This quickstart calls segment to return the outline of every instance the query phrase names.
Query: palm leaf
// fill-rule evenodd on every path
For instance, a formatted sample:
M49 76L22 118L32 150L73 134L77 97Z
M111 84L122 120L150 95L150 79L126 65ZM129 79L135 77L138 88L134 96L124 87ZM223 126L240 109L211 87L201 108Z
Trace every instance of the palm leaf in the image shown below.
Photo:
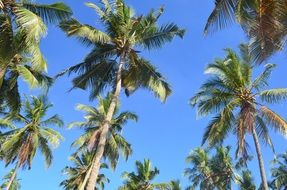
M41 17L44 22L48 23L52 23L57 24L62 21L67 19L71 16L72 12L70 8L63 3L55 3L50 5L46 5L34 3L24 2L22 5L22 6L31 11L40 17Z

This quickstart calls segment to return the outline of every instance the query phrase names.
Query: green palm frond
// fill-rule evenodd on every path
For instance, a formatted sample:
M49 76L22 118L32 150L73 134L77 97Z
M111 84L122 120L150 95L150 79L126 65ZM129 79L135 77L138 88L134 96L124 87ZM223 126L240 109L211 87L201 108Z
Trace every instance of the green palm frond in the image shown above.
M236 7L236 0L216 0L215 3L215 7L209 17L206 25L204 31L206 34L211 32L213 30L218 30L224 28L236 19L235 18L234 14Z
M150 49L157 48L161 48L165 43L170 42L171 42L174 37L174 36L178 36L181 38L183 38L185 31L185 30L180 29L178 26L173 23L172 23L161 26L160 28L153 30L148 30L148 31L143 33L140 40L140 44L145 48Z
M68 19L71 16L72 12L70 8L63 3L56 3L48 5L35 3L24 2L22 5L22 6L31 11L40 17L41 17L42 20L47 23L52 23L56 24L60 22L61 21Z
M272 103L278 103L282 101L282 100L286 100L287 98L287 89L285 88L280 88L276 89L272 89L261 91L259 95L261 99L263 102Z
M268 64L264 66L264 70L254 81L252 85L252 89L253 88L257 90L259 90L264 87L268 85L267 81L269 78L273 70L276 66L275 64Z
M108 35L101 31L96 29L91 26L87 25L83 25L78 22L78 21L74 19L69 19L71 20L64 21L60 24L60 28L64 31L65 31L68 36L74 36L84 43L99 43L101 44L106 43L110 41L110 37Z

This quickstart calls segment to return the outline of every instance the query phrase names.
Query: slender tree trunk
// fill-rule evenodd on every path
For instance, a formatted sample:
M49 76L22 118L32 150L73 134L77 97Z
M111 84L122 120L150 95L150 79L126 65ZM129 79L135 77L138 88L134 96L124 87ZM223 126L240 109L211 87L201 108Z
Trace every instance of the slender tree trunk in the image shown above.
M86 190L94 190L96 183L101 163L101 159L103 155L107 138L107 135L109 130L109 126L115 110L117 104L121 89L122 83L122 71L125 61L125 54L121 54L120 61L116 78L116 84L108 111L106 116L105 121L102 126L102 131L99 138L99 143L97 147L94 162L91 173L90 178L89 178Z
M91 162L93 162L91 166L88 170L87 174L85 176L84 180L79 189L80 190L84 190L88 181L88 180L90 177L92 169L94 164L94 160Z
M6 69L4 66L2 69L0 65L0 91L3 83L3 82L6 71Z
M14 181L18 170L20 166L20 162L17 162L17 163L14 170L12 175L11 178L10 178L6 188L6 190L9 190L10 189L12 184L13 184L13 180Z
M268 190L268 185L267 181L266 176L264 165L263 156L262 158L261 148L259 142L258 136L256 131L254 126L252 129L252 133L256 149L258 161L259 165L260 173L262 181L262 185L264 190Z

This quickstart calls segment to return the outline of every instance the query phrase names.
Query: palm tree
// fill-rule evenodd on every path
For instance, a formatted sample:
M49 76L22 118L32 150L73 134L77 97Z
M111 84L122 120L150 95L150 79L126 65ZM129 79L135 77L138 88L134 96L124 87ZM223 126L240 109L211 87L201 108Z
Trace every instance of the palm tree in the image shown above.
M240 187L238 188L241 190L256 190L256 186L254 182L254 180L250 171L249 170L246 170L242 171L242 176L240 181L239 184Z
M146 159L145 159L143 163L139 161L136 161L136 172L130 172L132 173L124 172L122 175L125 180L123 186L119 187L119 190L156 190L154 189L160 190L164 190L168 188L170 186L166 183L153 183L154 178L159 174L159 170L155 167L156 168L153 168L150 160Z
M71 14L71 10L64 3L57 3L49 5L35 3L28 0L1 0L0 7L0 85L0 105L4 103L4 102L14 110L19 111L20 99L18 89L17 79L20 75L31 87L46 85L51 83L51 79L44 74L47 69L46 61L40 50L40 40L46 33L46 27L45 23L52 23L56 24L68 18Z
M278 154L278 158L273 162L276 164L276 167L273 167L271 170L272 175L273 179L271 183L275 188L279 190L279 189L286 190L287 188L287 153L279 155Z
M193 184L187 188L190 189L194 189L199 186L201 190L202 189L211 190L216 189L220 190L231 189L232 182L238 178L234 170L235 170L230 155L230 147L218 147L214 156L210 157L207 151L203 149L198 148L191 152L189 156L186 159L187 163L192 165L192 168L186 168L184 174Z
M180 183L180 181L178 180L173 180L169 182L168 185L168 187L164 190L181 190L182 189Z
M7 190L10 190L11 185L15 178L19 168L21 167L30 169L32 164L33 159L38 149L44 156L45 162L47 167L50 166L53 158L51 147L57 147L63 137L57 132L48 126L63 126L63 123L57 114L47 119L43 119L46 116L48 109L53 105L48 103L47 98L43 96L37 97L32 96L31 101L27 98L23 103L23 114L11 115L7 114L5 118L0 120L4 120L12 122L18 122L24 125L18 128L15 125L13 130L4 133L0 136L5 140L1 147L4 154L4 159L7 165L17 162L13 173L7 185Z
M161 26L157 26L157 22L163 11L162 7L158 12L152 11L147 15L136 16L132 8L126 5L123 0L115 0L114 4L106 0L101 0L101 6L96 5L91 3L87 3L88 6L94 9L97 13L103 26L106 30L105 32L97 29L89 25L84 25L73 19L62 23L61 28L66 32L68 36L74 36L82 41L85 45L89 45L93 47L92 51L87 55L83 62L69 68L66 72L74 72L80 75L73 79L74 88L84 89L91 88L90 98L93 99L101 92L109 87L113 93L112 100L102 127L102 131L99 137L99 146L95 157L95 161L87 190L92 190L96 181L101 161L104 151L109 127L122 87L124 88L127 96L141 87L149 89L157 96L164 101L171 92L170 86L163 77L151 63L139 55L141 47L149 50L162 47L166 42L170 42L176 36L183 37L184 33L178 26L173 23Z
M85 151L87 150L95 153L99 145L99 137L103 129L102 126L108 113L109 106L112 100L112 95L108 94L106 98L104 99L98 95L98 107L96 108L90 106L79 104L77 107L78 110L85 112L85 122L74 122L69 125L69 127L74 127L76 126L85 129L85 133L76 140L71 146L78 147L78 152ZM119 104L116 105L115 111L110 123L111 124L108 131L103 158L108 160L112 169L115 169L119 158L120 153L122 153L127 161L132 152L131 146L125 139L121 134L124 126L129 120L137 121L137 117L134 113L126 111L119 113ZM90 177L91 171L86 175L87 179L85 181ZM84 182L82 188L87 184ZM96 159L93 157L93 161Z
M14 172L14 170L11 170L8 174L3 177L4 182L0 187L0 189L6 189L10 179ZM18 177L16 175L11 185L9 190L17 190L21 189L20 179L16 178Z
M236 134L238 147L237 151L237 155L242 155L246 158L248 145L245 138L247 134L251 134L254 140L262 181L265 189L268 189L265 173L259 138L272 147L273 145L268 133L268 127L286 135L287 123L283 118L271 109L264 105L264 103L278 103L287 98L287 89L284 88L270 89L265 90L268 85L268 79L275 66L274 64L267 64L263 72L256 79L252 81L252 71L253 67L251 63L250 54L248 49L245 45L241 45L241 57L230 49L226 49L227 55L225 59L218 59L213 63L207 66L205 73L213 75L210 79L202 85L199 91L191 100L191 106L198 106L198 114L202 116L215 113L216 115L207 127L203 139L203 145L207 140L211 146L222 143L229 133L232 131Z
M262 62L276 51L282 49L284 45L284 41L286 36L286 28L285 19L287 14L286 7L286 2L283 0L247 0L216 0L214 8L208 19L205 29L206 34L212 31L227 27L231 23L235 21L240 24L247 35L250 39L250 43L251 51L253 56L256 61Z
M65 190L79 190L82 185L85 179L87 174L91 168L91 167L93 163L93 154L90 152L86 151L81 154L81 156L77 155L72 156L70 157L70 161L72 161L74 166L72 167L65 167L63 171L64 174L68 175L68 179L67 179L62 182L61 182L60 186L63 186ZM95 190L99 189L103 190L105 185L105 183L109 183L109 179L103 174L99 174L97 181L98 188L95 187ZM108 167L106 164L102 163L101 165L101 169L107 169Z

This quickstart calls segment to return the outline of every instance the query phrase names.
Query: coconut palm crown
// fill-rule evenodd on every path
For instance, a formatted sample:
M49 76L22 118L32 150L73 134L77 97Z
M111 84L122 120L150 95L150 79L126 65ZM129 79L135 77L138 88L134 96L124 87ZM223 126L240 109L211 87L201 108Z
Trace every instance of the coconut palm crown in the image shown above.
M272 71L275 67L274 63L265 65L264 71L256 78L252 81L252 72L253 68L250 56L250 51L246 45L241 45L241 56L230 49L226 49L226 57L223 59L218 59L213 63L208 65L205 71L206 74L212 75L201 87L199 91L191 100L191 106L197 106L198 115L204 116L211 114L215 115L205 131L203 139L203 144L207 142L212 146L222 143L229 133L234 133L237 137L237 155L247 156L247 149L248 145L246 141L246 134L252 134L256 148L257 156L260 162L260 167L263 171L263 161L260 148L259 139L273 148L272 141L268 134L269 128L286 136L287 125L286 121L279 115L267 106L265 104L279 103L287 98L287 88L266 89L268 86L268 80ZM267 181L265 181L266 188L267 190Z
M20 107L20 98L17 79L21 76L32 88L42 86L46 87L50 85L52 80L45 73L47 70L47 63L40 49L40 42L47 32L46 24L53 23L51 24L56 24L66 19L71 15L71 9L62 3L56 3L49 5L41 4L26 0L0 0L0 106L4 107L9 106L14 111L19 111Z
M48 118L45 118L48 110L53 104L48 103L47 98L44 96L36 97L32 96L31 98L27 98L23 103L23 108L22 112L16 115L7 113L0 121L3 125L11 126L13 129L7 132L2 133L0 137L3 142L1 146L1 151L3 154L3 159L7 165L11 164L16 162L16 164L14 172L7 187L9 189L14 179L19 168L21 167L31 169L33 159L36 154L37 150L38 150L43 154L45 161L47 167L51 165L53 157L51 148L56 148L59 144L63 137L56 131L49 127L56 126L63 126L63 122L58 115L54 115ZM20 126L14 126L17 122Z
M249 44L254 60L260 63L264 62L268 58L276 51L281 50L285 47L286 30L286 26L285 21L287 13L286 4L285 0L215 0L215 5L213 10L208 19L205 29L206 34L226 27L234 22L239 23L249 38L250 40Z
M136 164L136 172L132 172L128 173L129 172L124 172L122 175L123 179L125 179L124 184L123 186L119 187L119 190L140 190L138 189L145 190L163 190L168 188L170 184L166 183L154 183L153 181L155 177L159 174L159 170L155 167L156 168L153 168L150 160L146 159L145 158L144 162L136 161L135 166Z
M75 37L85 44L92 47L92 51L86 56L83 62L71 67L64 72L74 73L78 73L77 77L73 79L74 87L84 89L91 88L90 98L94 98L107 87L116 88L116 83L118 70L121 69L121 74L122 86L128 96L132 92L141 87L146 88L154 92L161 100L165 100L171 92L170 87L163 77L151 63L140 55L140 49L149 50L162 47L165 43L169 42L176 36L183 37L184 31L175 24L171 23L160 26L156 25L163 11L162 7L157 11L153 10L146 15L141 15L137 16L132 8L126 5L123 0L116 0L112 3L107 0L102 0L100 5L89 3L85 4L94 9L97 13L105 31L98 29L86 24L80 24L77 20L73 19L63 22L60 26L68 35Z
M79 137L76 141L73 142L72 147L78 147L77 152L87 151L87 150L92 152L96 150L99 142L98 139L102 129L101 126L105 119L112 97L111 93L105 98L98 96L98 104L97 108L81 104L77 105L77 109L85 113L85 121L81 122L74 122L69 125L69 128L75 127L79 127L85 130L85 133ZM111 122L111 126L110 126L104 153L104 158L108 160L112 169L115 169L121 152L126 160L132 154L132 150L131 146L125 139L122 135L123 128L129 120L137 121L138 119L137 115L131 112L125 111L119 113L119 104L118 104Z
M62 186L66 190L78 190L79 188L82 184L83 183L87 173L91 168L91 166L93 163L93 156L92 152L85 151L80 155L74 155L69 158L70 161L73 162L73 166L68 166L63 169L63 174L67 175L68 179L65 180L61 182L60 186ZM103 174L100 174L97 180L97 186L94 190L103 190L105 186L105 183L109 183L109 179ZM102 163L101 168L102 169L107 169L108 167L106 164Z

